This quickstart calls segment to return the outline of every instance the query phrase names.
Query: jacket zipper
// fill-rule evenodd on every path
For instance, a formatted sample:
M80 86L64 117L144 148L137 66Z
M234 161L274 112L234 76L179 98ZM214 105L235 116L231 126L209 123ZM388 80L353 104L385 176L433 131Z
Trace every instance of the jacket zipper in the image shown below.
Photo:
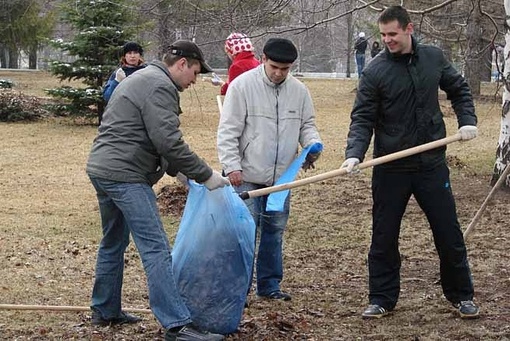
M278 159L279 141L279 88L277 87L275 88L276 92L276 124L276 147L275 160L273 174L273 179L272 183L273 185L276 181L276 176Z

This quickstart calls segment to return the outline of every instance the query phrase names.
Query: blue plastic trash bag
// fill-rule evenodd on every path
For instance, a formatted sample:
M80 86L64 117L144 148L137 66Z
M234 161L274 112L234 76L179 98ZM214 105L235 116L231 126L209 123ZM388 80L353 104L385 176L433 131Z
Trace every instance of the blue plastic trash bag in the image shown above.
M255 231L255 223L247 207L230 186L211 191L193 181L189 181L189 191L183 215L172 252L174 273L179 290L190 312L193 323L206 330L221 334L228 334L236 331L240 323L250 283L252 267L254 259Z
M302 165L306 158L309 153L317 153L323 151L323 145L320 143L316 143L302 150L301 154L297 157L274 184L275 186L291 182L295 179L300 170ZM266 205L266 211L283 212L284 208L284 204L288 195L290 192L290 190L284 190L282 191L274 192L269 195Z

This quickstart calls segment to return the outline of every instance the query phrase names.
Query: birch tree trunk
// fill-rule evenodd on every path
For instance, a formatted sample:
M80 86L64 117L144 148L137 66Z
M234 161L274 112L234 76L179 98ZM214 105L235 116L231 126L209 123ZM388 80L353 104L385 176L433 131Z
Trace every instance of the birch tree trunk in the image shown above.
M502 102L502 110L501 127L497 150L496 153L496 161L494 167L493 175L491 181L491 185L494 185L499 178L505 167L510 165L510 86L510 9L510 0L504 0L504 4L506 15L506 25L504 54L505 64L503 75L504 79L504 90ZM508 190L510 190L510 176L505 181L503 187Z
M479 96L481 89L481 76L484 65L483 59L484 55L479 52L483 49L483 44L481 25L481 20L482 14L478 5L473 0L473 8L467 24L466 33L467 40L466 59L465 78L470 87L471 91L474 96Z

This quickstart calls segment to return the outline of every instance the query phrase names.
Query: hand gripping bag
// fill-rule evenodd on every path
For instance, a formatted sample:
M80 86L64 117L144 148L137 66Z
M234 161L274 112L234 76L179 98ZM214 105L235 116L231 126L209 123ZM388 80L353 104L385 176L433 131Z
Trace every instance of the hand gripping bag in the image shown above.
M193 181L189 181L189 191L186 204L172 252L174 274L181 294L190 312L193 323L206 330L221 334L228 334L236 331L240 323L249 286L254 258L255 234L255 224L247 207L230 186L211 191Z

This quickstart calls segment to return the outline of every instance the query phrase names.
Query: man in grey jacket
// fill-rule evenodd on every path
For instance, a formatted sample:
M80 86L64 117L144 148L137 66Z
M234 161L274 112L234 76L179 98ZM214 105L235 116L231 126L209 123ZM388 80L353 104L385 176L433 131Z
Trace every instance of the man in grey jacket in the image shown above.
M296 157L299 144L304 148L321 142L315 123L315 115L311 97L305 85L289 74L290 69L297 56L297 49L289 39L271 38L264 46L262 60L263 64L242 74L232 82L226 95L220 120L217 141L219 158L225 173L239 192L248 191L273 185ZM283 277L282 239L289 215L289 198L285 203L283 212L269 212L265 209L268 195L246 200L260 233L260 242L258 250L256 266L257 276L257 295L261 297L288 301L292 296L280 290L280 283ZM309 154L303 168L311 168L320 154Z
M179 92L194 84L199 73L211 72L198 46L190 41L179 40L172 44L161 62L154 62L121 82L110 99L87 163L87 172L97 193L102 223L103 236L98 252L94 287L92 294L92 323L96 325L122 324L139 322L139 318L121 311L121 298L124 262L124 254L131 234L141 257L148 283L150 307L161 325L168 329L164 340L222 340L223 336L202 331L191 323L190 313L178 291L172 268L171 248L160 218L153 186L165 173L174 176L180 173L203 184L210 190L228 185L229 181L211 168L191 150L184 141L179 126Z

